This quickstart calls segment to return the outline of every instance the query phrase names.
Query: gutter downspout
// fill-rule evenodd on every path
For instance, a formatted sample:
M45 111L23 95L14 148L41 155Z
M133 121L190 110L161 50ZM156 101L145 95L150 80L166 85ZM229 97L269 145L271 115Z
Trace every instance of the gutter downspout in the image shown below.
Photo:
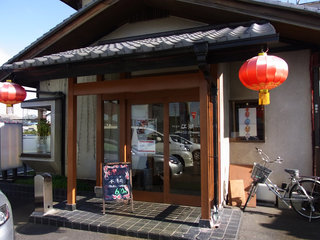
M320 78L319 74L320 70L320 61L319 63L320 53L318 52L313 52L312 54L311 52L310 65L310 74L311 82L312 90L311 88L312 94L312 126L313 132L312 130L313 146L313 167L312 171L314 176L320 176L320 115L319 111L320 99L320 88L319 84Z
M214 227L218 227L220 218L219 215L219 203L218 198L219 200L218 185L218 165L219 167L218 160L218 132L217 109L217 86L214 79L211 74L210 70L210 66L207 62L208 48L208 42L202 42L194 45L194 51L196 55L199 70L201 71L207 81L207 82L210 87L210 100L213 106L213 123L212 121L213 127L213 150L214 154L213 158L214 164L213 162L214 168L214 193L212 218Z

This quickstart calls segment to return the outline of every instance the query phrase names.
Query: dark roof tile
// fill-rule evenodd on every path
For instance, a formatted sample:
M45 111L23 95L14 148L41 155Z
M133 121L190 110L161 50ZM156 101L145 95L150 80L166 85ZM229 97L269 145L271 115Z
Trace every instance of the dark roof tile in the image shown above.
M249 26L245 26L241 25L232 29L233 28L226 27L218 30L213 28L208 30L161 37L149 38L138 40L120 42L76 49L35 58L12 63L13 64L6 64L0 67L0 70L20 69L30 67L72 62L85 60L111 57L115 56L128 55L134 53L145 53L155 51L161 51L165 50L189 47L198 42L206 41L210 44L225 42L237 39L245 39L260 36L272 35L276 33L274 27L269 23L259 24L253 23Z

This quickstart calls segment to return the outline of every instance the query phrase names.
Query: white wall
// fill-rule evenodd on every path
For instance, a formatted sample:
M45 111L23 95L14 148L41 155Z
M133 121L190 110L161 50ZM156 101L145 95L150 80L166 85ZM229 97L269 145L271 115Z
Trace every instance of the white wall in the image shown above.
M256 146L261 148L273 158L280 156L285 159L283 165L274 165L270 168L274 170L271 178L279 184L287 179L288 175L282 171L285 168L299 168L302 175L312 175L312 165L311 106L311 89L309 73L309 50L298 51L276 54L287 62L289 67L289 75L286 81L280 86L270 91L270 105L265 106L265 143L253 143L231 142L230 147L230 157L231 163L240 164L251 164L258 160L255 148ZM236 100L243 99L257 99L258 92L246 89L240 82L237 75L240 67L242 63L234 63L230 65L232 70L230 81L230 99Z
M228 79L230 79L230 73L228 64L219 64L218 69L218 80L220 85L219 94L220 100L219 104L220 112L220 137L219 142L220 140L220 146L221 162L220 169L221 177L220 188L221 190L219 194L221 204L225 202L228 191L229 176L230 152L228 130L228 110L227 105L228 107L229 91L229 84Z
M96 179L96 104L97 100L95 95L89 95L87 96L78 96L77 99L77 177L83 179ZM78 83L87 82L96 82L96 76L90 76L88 77L79 77L77 81Z
M96 142L95 138L96 130L96 96L81 96L77 97L77 177L83 179L90 179L95 180L96 170L96 149ZM67 98L67 79L60 79L54 80L44 81L40 83L40 91L49 91L51 92L60 91L66 94L66 100ZM96 81L96 76L90 76L88 77L78 77L78 83ZM68 112L66 109L66 117L65 126L67 127L68 119ZM65 154L66 163L65 168L67 174L67 150ZM65 139L67 139L67 129L66 130L65 135ZM66 150L67 148L67 141L65 144Z
M177 30L190 28L208 25L203 23L189 20L187 19L171 16L169 17L163 18L145 21L125 24L111 33L101 39L102 40L106 40L122 38L126 37L143 35L148 34Z

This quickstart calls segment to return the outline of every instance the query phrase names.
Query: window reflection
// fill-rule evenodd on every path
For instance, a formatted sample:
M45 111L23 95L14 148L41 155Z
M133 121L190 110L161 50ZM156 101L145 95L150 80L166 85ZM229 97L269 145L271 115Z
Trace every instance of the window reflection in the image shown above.
M119 162L120 156L119 149L119 138L120 134L119 123L119 105L118 101L105 101L104 104L104 162L106 163Z
M131 139L131 154L133 174L133 188L137 190L153 191L158 192L163 191L163 179L164 159L163 150L164 146L163 135L163 104L142 104L140 105L132 105L131 110L131 128L132 132Z
M51 109L50 105L45 107L42 107L37 110L28 110L28 111L24 119L23 128L23 153L30 154L50 154L51 152Z
M169 129L170 153L178 158L184 165L183 173L179 175L172 175L170 178L170 192L172 193L196 195L200 195L200 123L200 107L199 102L178 102L169 104ZM180 151L185 148L188 151Z

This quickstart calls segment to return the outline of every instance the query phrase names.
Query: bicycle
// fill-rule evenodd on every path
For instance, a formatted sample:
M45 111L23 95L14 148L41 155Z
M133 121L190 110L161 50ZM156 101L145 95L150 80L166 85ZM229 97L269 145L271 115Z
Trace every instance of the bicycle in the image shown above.
M266 184L269 190L273 192L287 207L292 208L300 215L304 217L309 219L309 223L313 219L320 219L320 178L312 176L299 176L299 169L285 169L284 171L290 175L290 184L285 183L281 188L272 182L269 177L273 171L267 167L268 164L275 163L282 163L283 159L279 157L274 160L270 160L269 156L260 149L256 148L264 164L254 163L251 176L253 180L249 191L249 195L244 206L242 210L245 211L247 205L250 200L255 194L259 183Z

